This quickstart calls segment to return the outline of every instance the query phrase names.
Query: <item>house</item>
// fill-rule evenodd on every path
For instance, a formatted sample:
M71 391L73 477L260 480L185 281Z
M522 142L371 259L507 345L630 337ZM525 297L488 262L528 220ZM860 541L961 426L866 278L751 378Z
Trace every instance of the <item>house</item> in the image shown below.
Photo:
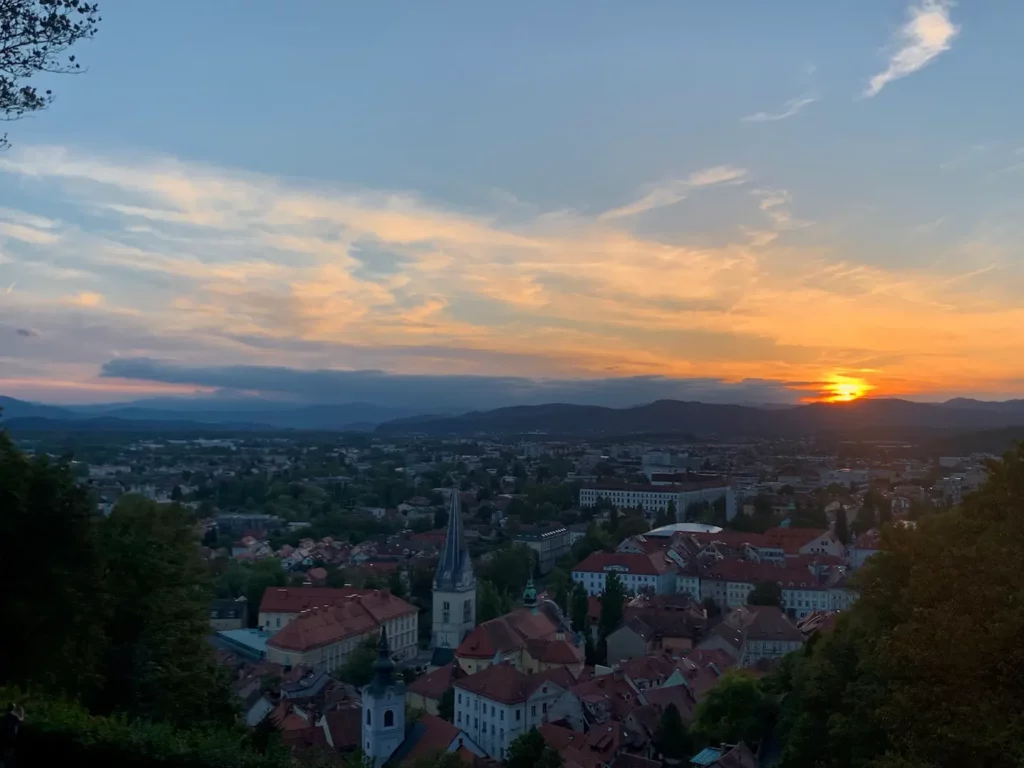
M607 574L613 572L617 574L628 594L638 594L642 592L650 592L656 594L671 594L676 592L676 566L664 553L660 552L654 554L594 552L577 565L572 572L573 581L583 585L588 595L595 596L603 593Z
M396 657L401 659L413 657L418 652L418 609L385 589L378 590L308 587L287 588L271 587L264 592L259 611L259 626L274 635L267 648L283 648L286 643L291 651L311 647L308 631L315 624L332 624L332 630L323 630L318 636L325 640L332 632L340 638L342 634L348 636L355 632L360 636L379 631L380 626L385 625L392 640L391 646ZM302 629L281 635L299 617L305 617ZM325 609L340 606L344 609L333 613ZM320 615L316 620L311 615Z
M213 601L210 607L210 627L215 631L233 630L246 628L248 620L248 604L246 598L243 596L236 599L218 599Z
M761 660L774 660L800 648L804 640L803 634L781 609L775 606L742 606L733 610L718 624L710 629L698 647L704 649L720 649L733 657L740 666L751 666Z
M571 539L569 531L564 525L552 523L545 525L540 525L523 529L516 537L516 541L524 544L536 553L538 572L545 575L551 571L558 559L569 553L571 546Z
M881 540L880 531L876 528L872 528L856 538L849 550L849 559L851 568L856 569L860 569L870 557L878 553L881 549Z
M552 601L538 601L531 582L524 593L524 607L498 618L487 621L475 627L455 650L455 659L464 671L471 675L493 664L506 662L525 673L542 672L561 667L568 669L575 679L583 668L585 657L583 646L572 633L567 621Z
M266 643L268 660L287 666L324 666L328 669L336 669L345 663L350 652L367 638L377 636L383 626L396 638L393 654L398 658L409 658L417 654L417 632L418 609L385 590L363 590L364 594L351 594L345 599L306 609L287 621L282 629L274 633ZM261 610L266 607L271 591L281 592L300 591L271 588L265 595Z
M463 730L493 759L504 760L510 743L525 732L548 721L549 707L574 685L575 679L565 668L557 668L529 675L523 673L510 664L500 662L455 682L455 726Z
M465 673L457 663L453 661L420 677L408 685L406 689L407 704L413 709L421 710L433 715L439 715L439 708L440 702L446 691L452 689L455 681L464 677Z
M561 696L551 709L549 721L554 722L564 721L574 730L582 731L611 720L623 721L633 710L644 703L638 689L622 670L618 669L607 673L580 680Z

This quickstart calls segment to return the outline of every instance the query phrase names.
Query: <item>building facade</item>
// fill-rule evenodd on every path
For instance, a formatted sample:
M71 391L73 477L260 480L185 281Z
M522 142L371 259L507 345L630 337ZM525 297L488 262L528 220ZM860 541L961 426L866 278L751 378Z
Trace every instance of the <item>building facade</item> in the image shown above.
M553 569L558 559L571 551L571 538L569 530L565 526L558 524L549 524L522 531L515 540L524 544L536 553L537 559L537 566L540 574L547 574Z
M737 511L736 498L730 485L721 481L710 481L670 485L610 485L596 484L583 487L580 491L580 507L594 507L601 498L620 508L642 508L646 517L652 519L659 513L667 510L670 502L674 503L678 515L683 515L691 504L707 502L713 504L721 499L725 500L726 520L733 520Z
M575 567L572 572L573 581L583 585L589 596L599 596L604 590L607 573L616 572L628 594L638 594L642 592L650 592L656 594L673 594L676 590L675 565L661 552L651 554L594 552Z

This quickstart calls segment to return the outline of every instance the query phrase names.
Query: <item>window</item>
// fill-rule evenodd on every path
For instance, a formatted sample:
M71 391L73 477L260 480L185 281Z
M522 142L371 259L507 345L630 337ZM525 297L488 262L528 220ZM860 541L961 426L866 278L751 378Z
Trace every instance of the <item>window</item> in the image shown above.
M371 711L368 709L366 712L366 722L367 726L372 724Z
M472 621L471 613L472 609L471 600L467 599L464 603L463 617L463 621L468 622Z
M547 707L548 707L547 703L543 703L542 706L542 712L545 713L547 712Z
M462 704L462 697L460 692L458 695L458 703Z
M495 727L492 723L491 725L491 735L494 736L495 734Z
M500 711L500 720L503 721L504 719L504 709Z
M521 719L521 710L517 708L515 712L516 717L516 721L520 721Z
M394 727L394 714L393 710L389 709L384 712L384 727Z
M478 720L479 719L475 718L473 720L473 725L474 729L478 728Z
M536 705L532 705L531 710L531 716L536 716Z
M461 712L457 712L459 713L456 713L456 721L457 723L461 723Z
M491 712L492 718L495 714L495 706L493 705L491 705Z

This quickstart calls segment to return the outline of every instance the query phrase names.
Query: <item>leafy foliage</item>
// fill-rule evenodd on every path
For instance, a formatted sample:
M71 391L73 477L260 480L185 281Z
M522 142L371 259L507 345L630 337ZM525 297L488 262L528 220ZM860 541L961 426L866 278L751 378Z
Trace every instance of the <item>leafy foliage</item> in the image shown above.
M511 742L505 764L509 768L561 768L562 762L560 754L547 746L538 730L534 727Z
M782 588L780 582L758 582L747 596L747 603L750 605L773 606L782 607Z
M373 665L377 658L377 638L369 637L350 652L346 661L339 671L339 677L343 681L357 687L361 687L370 683L373 677Z
M696 709L693 729L695 734L707 744L746 742L750 746L757 744L771 729L774 711L774 700L765 692L760 681L748 673L730 669L708 693Z
M232 729L177 729L165 722L158 723L92 716L80 705L34 691L7 688L0 690L0 698L5 701L25 701L27 718L19 740L20 761L26 765L92 765L100 762L108 768L159 768L165 766L194 766L198 768L288 768L291 764L290 754L271 739L262 751L248 745L243 731Z
M612 632L620 626L623 620L625 596L625 589L619 576L613 571L606 575L604 590L601 596L601 609L599 621L599 636L603 640Z
M95 34L100 18L97 4L76 0L5 0L0 6L0 116L9 121L46 108L52 102L52 93L48 90L41 93L26 81L41 73L69 73L82 71L74 56L66 53L74 44ZM6 135L0 138L0 147L6 146Z
M572 627L575 632L581 632L590 635L589 616L589 605L588 596L585 588L582 584L578 582L574 585L571 600L571 607L570 614Z
M785 694L781 722L783 768L809 765L849 768L986 765L992 768L1012 768L1024 763L1024 709L1020 681L1024 665L1024 649L1018 641L1024 632L1024 572L1019 566L1019 554L1024 544L1024 447L1019 446L991 466L990 481L958 509L921 518L914 529L889 525L882 530L883 551L869 559L855 579L861 598L830 633L776 675L772 685Z
M655 739L658 748L664 757L676 760L687 758L693 754L693 744L689 733L683 722L679 711L675 704L669 703L661 715Z
M454 721L454 713L455 695L453 686L445 690L440 699L438 705L438 716L450 722Z

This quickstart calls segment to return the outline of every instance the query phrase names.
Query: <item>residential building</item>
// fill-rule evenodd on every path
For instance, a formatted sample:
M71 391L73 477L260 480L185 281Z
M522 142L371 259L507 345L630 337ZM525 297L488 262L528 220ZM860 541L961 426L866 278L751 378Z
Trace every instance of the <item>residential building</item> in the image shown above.
M849 560L851 568L858 569L862 567L867 560L881 550L880 532L876 527L865 532L858 536L849 549Z
M750 666L762 660L774 660L800 648L804 640L803 634L781 609L775 606L741 606L729 612L721 622L710 629L698 647L704 650L720 649L730 654L740 666Z
M438 715L440 702L446 691L451 689L455 681L466 675L457 662L453 661L421 676L407 686L407 704L413 709L427 712L434 715Z
M450 489L449 521L445 540L433 582L432 613L433 647L456 648L476 625L476 581L469 552L464 540L460 494L457 489Z
M340 598L312 600L312 606L290 616L286 611L276 612L275 608L291 608L298 603L289 593L312 591L333 593L352 590L320 590L316 588L270 589L265 593L260 616L266 615L274 626L278 617L287 617L282 628L274 633L267 643L267 660L290 666L303 665L307 666L322 665L329 669L334 669L344 664L351 650L384 627L395 641L392 647L394 655L402 660L417 654L418 626L418 609L385 590L361 590Z
M558 559L569 553L571 549L571 538L569 530L563 525L553 523L524 529L516 537L516 541L524 544L536 553L538 570L540 574L548 574L555 565Z
M617 573L628 594L638 594L642 592L648 592L656 594L673 594L676 590L676 566L664 553L658 552L654 554L594 552L577 565L572 572L573 581L583 585L588 595L595 596L603 593L607 574L613 572Z
M726 481L708 480L670 485L652 485L592 484L580 489L580 507L594 507L601 498L620 508L643 508L646 517L652 519L660 512L667 511L670 502L674 503L678 515L682 515L691 504L707 502L712 504L721 499L725 500L727 521L734 518L737 510L736 499L731 487Z
M524 673L536 673L564 667L576 677L583 668L585 655L582 642L575 637L567 621L552 601L539 602L531 580L524 592L522 608L482 624L474 629L455 651L455 659L465 673L473 674L495 663L508 663Z
M214 600L210 608L210 627L215 631L242 629L246 627L248 619L248 603L244 596L237 599L222 599Z
M492 665L481 671L455 682L455 726L465 731L493 760L505 760L510 743L519 736L547 721L549 708L576 683L574 677L563 667L529 675L524 674L511 665L502 663Z

